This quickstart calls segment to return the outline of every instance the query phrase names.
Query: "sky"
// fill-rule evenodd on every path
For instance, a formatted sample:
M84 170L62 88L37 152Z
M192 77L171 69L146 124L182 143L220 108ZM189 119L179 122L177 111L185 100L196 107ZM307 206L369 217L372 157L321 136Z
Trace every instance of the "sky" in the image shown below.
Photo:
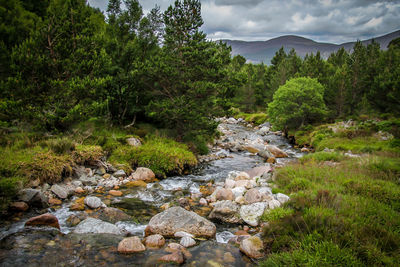
M400 0L379 0L375 1L369 0L250 0L201 0L204 24L201 30L207 34L207 38L212 40L225 39L253 41L257 40L263 41L284 35L297 35L312 39L320 42L341 43L359 40L363 40L383 35L400 29ZM152 9L156 4L160 6L164 11L169 5L173 4L174 0L139 0L145 13ZM88 0L90 5L105 11L109 0Z

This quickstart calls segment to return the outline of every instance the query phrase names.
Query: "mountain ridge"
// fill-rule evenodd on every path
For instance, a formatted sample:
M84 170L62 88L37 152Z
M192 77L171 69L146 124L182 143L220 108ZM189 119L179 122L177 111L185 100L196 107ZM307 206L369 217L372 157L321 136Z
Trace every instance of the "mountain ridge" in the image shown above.
M299 56L303 57L307 54L316 53L318 50L325 59L333 52L335 52L342 47L349 51L352 49L356 41L339 44L320 42L315 41L311 39L296 35L284 35L264 41L248 41L238 40L222 39L221 41L231 46L232 48L232 53L234 56L239 54L245 57L249 62L258 63L263 62L269 64L276 51L280 49L283 46L286 52L287 52L294 48ZM361 41L365 46L374 40L380 44L382 50L386 50L390 41L396 38L400 37L400 30L398 30L387 34Z

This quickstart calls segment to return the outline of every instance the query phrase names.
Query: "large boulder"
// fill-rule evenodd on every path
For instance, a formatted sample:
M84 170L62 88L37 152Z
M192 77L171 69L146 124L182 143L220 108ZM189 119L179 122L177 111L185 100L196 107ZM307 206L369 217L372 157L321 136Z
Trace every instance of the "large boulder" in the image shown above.
M48 201L44 194L39 190L30 188L26 189L24 189L20 191L19 190L18 197L19 200L27 203L31 206L43 208L48 207Z
M282 204L283 204L290 200L289 196L286 195L281 193L277 193L279 194L276 194L276 199Z
M237 197L244 196L242 195L246 192L246 188L243 186L239 186L234 188L233 187L232 191L236 200ZM246 184L247 186L247 183Z
M257 226L259 221L259 219L263 214L267 206L267 203L263 202L259 202L248 205L245 205L241 206L240 211L240 217L248 224L252 226Z
M47 213L39 216L33 217L26 221L25 226L47 226L56 228L60 229L60 226L57 217L49 213Z
M74 231L74 233L80 234L93 233L95 234L104 233L119 235L123 235L121 231L118 227L113 224L89 217L78 224Z
M95 176L82 175L81 177L80 175L79 181L81 181L83 185L91 186L96 185L97 185L97 180Z
M147 248L157 249L163 247L165 243L165 240L163 236L159 234L154 234L156 235L151 235L145 238L144 242Z
M119 242L117 250L120 253L131 253L142 252L146 250L145 246L142 243L139 237L135 236L131 237L125 238L123 240Z
M92 196L90 196L85 198L84 203L85 204L90 208L95 209L102 207L104 205L100 198Z
M116 208L109 207L105 207L107 208L101 209L95 213L89 215L92 217L104 221L112 223L115 223L119 221L131 221L132 219L133 218L121 210Z
M266 150L267 150L275 156L275 158L283 158L288 157L288 154L277 147L272 145L268 145L266 146Z
M226 200L222 201L219 201L213 204L213 209L209 216L210 219L216 219L224 222L231 223L238 223L241 221L239 213L239 205L232 201Z
M260 177L265 174L273 170L269 164L268 165L256 167L250 170L246 171L246 172L250 177L251 178L258 177L256 176Z
M152 181L155 179L155 175L153 171L150 169L142 167L138 168L137 168L135 172L131 174L130 178L134 180L139 180L147 182L151 182Z
M68 196L68 191L63 187L57 184L55 184L50 188L51 192L55 194L58 198L62 199L66 199Z
M179 231L184 231L199 237L214 237L216 232L216 227L213 223L193 212L184 209L180 207L172 207L152 217L145 231L147 235L154 234L160 234L164 236L174 236L175 233Z
M244 196L246 204L250 204L263 201L263 194L259 192L259 190L255 188L248 190Z
M258 259L264 257L264 246L262 240L257 236L252 236L241 241L240 244L240 251L247 255L248 257Z
M215 198L216 196L216 200L234 200L234 194L233 194L231 189L220 188L216 191Z

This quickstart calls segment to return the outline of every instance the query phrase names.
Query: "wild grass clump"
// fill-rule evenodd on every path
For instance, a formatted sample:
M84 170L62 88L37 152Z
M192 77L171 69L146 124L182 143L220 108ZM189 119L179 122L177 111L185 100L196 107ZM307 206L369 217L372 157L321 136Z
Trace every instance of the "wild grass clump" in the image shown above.
M236 119L243 118L246 122L256 124L254 125L259 125L264 123L268 121L268 116L267 114L262 112L256 113L248 113L242 112L238 109L232 109L232 114L233 112L234 116Z
M262 216L269 221L269 225L265 227L263 235L268 255L262 266L274 266L278 265L293 266L314 265L333 266L379 266L383 265L396 266L400 264L399 252L400 248L400 186L396 163L400 159L375 155L358 159L340 158L337 165L333 167L321 164L311 156L300 163L289 165L278 170L275 183L284 193L291 195L291 200L280 210L267 212ZM336 160L331 154L315 157L319 158Z
M182 174L186 170L196 166L197 160L193 153L188 148L185 144L179 143L170 139L153 136L146 139L143 145L139 147L121 146L111 154L110 161L116 163L127 163L134 167L146 167L151 169L159 177L165 178L167 175Z
M279 208L271 209L267 209L261 217L260 220L265 222L269 222L279 220L285 217L286 216L293 214L294 210L290 208L278 207Z
M311 153L306 155L301 158L300 159L301 162L312 161L322 162L327 161L339 162L345 159L346 158L342 153L334 152L329 152L319 151L321 152Z
M74 160L77 164L86 165L91 165L93 166L97 165L98 161L102 160L105 154L102 148L102 147L95 145L77 145L75 150L72 155Z
M58 154L63 154L70 153L75 150L76 146L76 144L74 141L67 137L60 137L62 138L57 138L45 140L39 144L43 147L47 147L55 153Z

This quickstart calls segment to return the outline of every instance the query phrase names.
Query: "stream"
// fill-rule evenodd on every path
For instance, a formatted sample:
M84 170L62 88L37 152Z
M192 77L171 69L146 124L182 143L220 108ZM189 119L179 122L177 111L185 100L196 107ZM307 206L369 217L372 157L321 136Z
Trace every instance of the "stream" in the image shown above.
M123 197L112 197L104 192L94 192L90 194L100 198L107 206L119 208L132 217L134 221L119 221L114 224L125 233L129 235L143 237L145 228L151 217L162 211L162 204L174 202L183 197L195 199L200 193L202 187L206 187L212 182L214 186L222 184L231 171L244 171L266 164L264 159L250 152L233 149L224 149L222 144L230 143L237 144L243 143L256 147L262 146L265 142L278 147L288 154L288 158L278 158L274 166L283 165L302 156L301 152L291 146L285 138L278 134L272 132L260 133L259 129L252 128L240 123L220 123L219 129L225 134L212 149L212 153L223 157L204 164L193 173L189 175L170 177L155 183L150 183L145 187L127 187L121 186L119 190L123 192ZM125 266L129 265L138 266L168 266L168 264L160 264L157 260L162 256L167 254L163 249L157 250L149 250L139 253L125 255L117 253L117 245L124 237L110 234L79 234L73 233L74 228L68 220L73 215L77 217L86 212L78 211L71 211L70 206L78 197L74 196L68 201L64 201L58 209L50 208L46 211L54 214L59 221L61 232L53 228L24 228L24 224L28 218L37 215L32 213L27 213L17 221L0 226L0 266ZM241 226L237 225L230 225L214 222L218 228L215 240L196 240L197 245L188 249L191 255L185 262L183 266L252 266L257 263L240 252L237 246L227 242ZM194 204L190 206L193 211L207 218L210 208ZM166 243L179 241L166 239ZM249 232L256 230L251 228Z

